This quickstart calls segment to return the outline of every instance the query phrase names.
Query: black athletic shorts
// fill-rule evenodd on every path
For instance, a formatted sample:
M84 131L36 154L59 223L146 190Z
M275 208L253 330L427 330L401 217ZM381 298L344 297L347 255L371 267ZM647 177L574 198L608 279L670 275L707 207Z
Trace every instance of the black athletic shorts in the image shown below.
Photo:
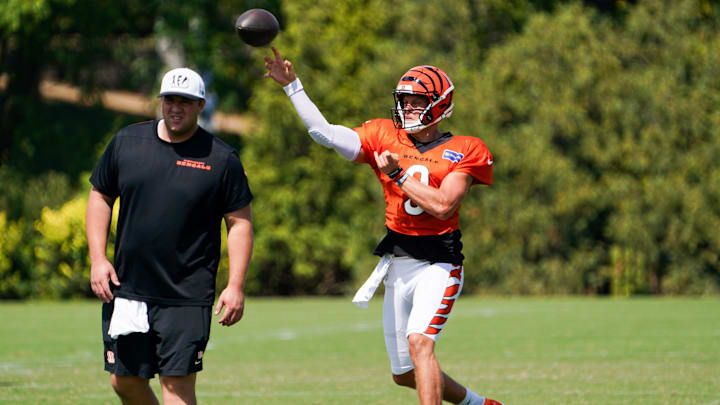
M202 370L202 359L209 338L211 318L211 306L174 306L147 304L150 330L146 333L132 333L112 339L108 333L114 302L102 304L102 333L104 345L105 370L118 376L135 376L148 379L157 374L161 376L185 376Z

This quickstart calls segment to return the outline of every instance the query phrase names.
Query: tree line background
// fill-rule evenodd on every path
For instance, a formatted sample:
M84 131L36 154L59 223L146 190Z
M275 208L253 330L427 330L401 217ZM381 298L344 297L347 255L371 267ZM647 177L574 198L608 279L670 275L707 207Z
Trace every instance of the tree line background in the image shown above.
M0 10L0 299L89 297L89 260L83 225L91 169L117 129L146 118L105 110L99 102L81 105L43 100L37 86L45 78L78 85L88 101L98 100L101 90L120 89L155 95L163 72L179 62L203 73L217 111L239 112L255 118L257 125L245 134L215 133L239 151L256 198L253 203L256 242L246 292L253 295L351 294L377 263L370 251L384 233L382 191L369 167L355 165L312 142L279 85L262 78L265 48L251 48L238 41L233 28L234 19L247 8L265 8L277 15L283 30L273 43L292 62L308 93L330 122L354 128L369 118L389 117L393 89L400 75L411 66L432 63L448 73L456 86L454 115L441 124L441 129L482 138L494 154L495 186L473 188L463 203L462 217L467 293L524 294L718 294L720 284L720 6L713 0L584 1L538 0L273 1L209 0L164 1L158 0L2 0ZM222 261L217 282L225 283L227 262Z

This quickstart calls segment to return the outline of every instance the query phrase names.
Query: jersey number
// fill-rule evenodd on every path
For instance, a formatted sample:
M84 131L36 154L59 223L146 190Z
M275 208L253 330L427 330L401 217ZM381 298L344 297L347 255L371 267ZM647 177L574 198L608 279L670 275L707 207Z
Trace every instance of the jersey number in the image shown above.
M422 184L427 185L429 184L429 170L426 166L420 165L414 165L409 168L405 171L411 176L413 176L417 173L421 174L419 180ZM412 215L421 215L424 211L421 207L414 205L408 197L404 204L404 208L407 214Z

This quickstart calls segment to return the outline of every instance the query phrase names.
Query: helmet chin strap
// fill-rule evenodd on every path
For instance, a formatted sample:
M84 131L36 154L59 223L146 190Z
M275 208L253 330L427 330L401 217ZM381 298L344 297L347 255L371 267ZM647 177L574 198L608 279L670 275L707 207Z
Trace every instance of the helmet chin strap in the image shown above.
M412 121L407 121L404 123L404 127L403 129L408 133L413 133L411 134L417 133L421 131L426 128L426 126L421 124L419 120L416 120Z

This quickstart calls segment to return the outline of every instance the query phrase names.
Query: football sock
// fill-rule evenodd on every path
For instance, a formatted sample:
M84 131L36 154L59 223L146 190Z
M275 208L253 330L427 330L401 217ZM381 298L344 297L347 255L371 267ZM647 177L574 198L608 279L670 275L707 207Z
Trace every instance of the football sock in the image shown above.
M485 397L481 397L477 394L470 390L471 389L466 388L466 397L457 405L502 405L501 403L491 399L486 399Z
M482 405L485 399L481 397L477 394L472 391L468 388L466 388L466 395L464 399L457 405Z

